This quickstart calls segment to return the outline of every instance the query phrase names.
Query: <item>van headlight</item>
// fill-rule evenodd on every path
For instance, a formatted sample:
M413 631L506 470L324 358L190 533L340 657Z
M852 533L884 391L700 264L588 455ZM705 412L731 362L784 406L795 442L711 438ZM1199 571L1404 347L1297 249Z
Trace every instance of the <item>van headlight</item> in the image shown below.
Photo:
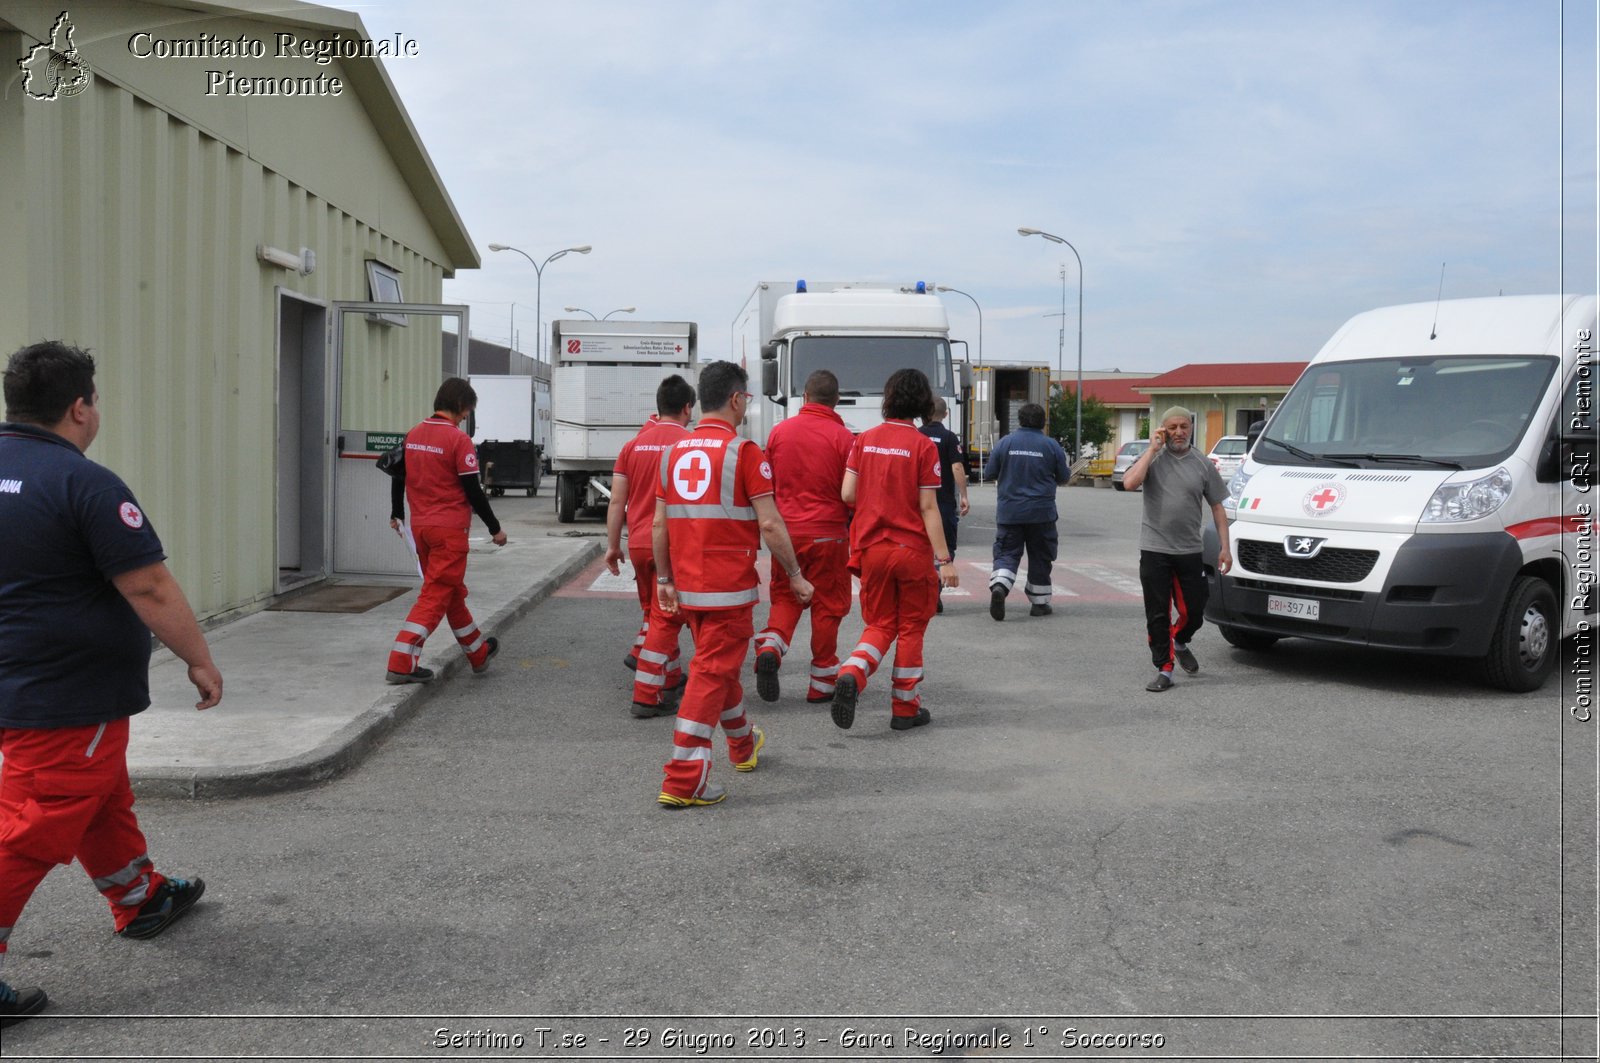
M1236 517L1238 503L1252 474L1246 471L1245 465L1242 461L1228 482L1228 496L1222 503L1225 512L1231 520Z
M1510 496L1513 484L1512 475L1502 466L1488 475L1472 481L1442 484L1433 494L1420 518L1421 523L1450 523L1476 520L1487 516L1498 510Z

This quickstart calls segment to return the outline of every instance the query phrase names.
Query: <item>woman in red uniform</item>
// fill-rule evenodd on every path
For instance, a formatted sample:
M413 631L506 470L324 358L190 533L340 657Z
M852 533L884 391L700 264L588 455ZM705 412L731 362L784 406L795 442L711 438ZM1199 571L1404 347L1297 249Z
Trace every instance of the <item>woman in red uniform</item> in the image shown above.
M425 582L389 653L386 680L390 684L425 683L434 678L434 670L418 665L424 642L441 620L446 620L475 673L483 673L498 650L498 639L483 636L466 605L467 591L464 580L468 557L468 532L473 511L486 525L496 546L504 546L507 540L481 488L475 447L459 426L477 406L477 395L467 380L450 377L439 387L434 403L435 412L405 435L405 468L393 479L391 527L397 529L404 518L404 501L409 500L416 549Z
M882 409L885 423L862 434L856 441L840 492L844 502L855 505L849 568L860 576L862 617L866 627L857 646L840 670L832 707L833 720L841 729L852 726L858 694L895 643L891 727L898 731L928 724L932 716L922 705L918 689L923 676L922 646L926 627L936 611L940 585L953 589L959 581L947 547L937 500L941 471L937 446L912 423L931 414L934 399L927 377L916 369L901 369L886 381Z

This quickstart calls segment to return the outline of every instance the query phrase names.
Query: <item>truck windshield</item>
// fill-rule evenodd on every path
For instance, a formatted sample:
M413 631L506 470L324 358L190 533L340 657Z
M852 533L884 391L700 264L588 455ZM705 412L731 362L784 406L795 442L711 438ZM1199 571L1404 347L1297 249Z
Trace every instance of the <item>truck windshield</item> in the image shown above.
M1329 363L1310 367L1291 390L1252 452L1258 462L1283 465L1334 464L1342 466L1480 468L1500 462L1514 450L1533 419L1557 364L1554 358L1531 356L1457 356L1426 359L1381 359Z
M950 348L946 340L936 337L825 336L796 338L792 345L792 393L801 393L807 376L819 369L828 369L838 376L841 395L882 395L885 380L895 371L904 368L918 368L928 377L935 395L953 397Z

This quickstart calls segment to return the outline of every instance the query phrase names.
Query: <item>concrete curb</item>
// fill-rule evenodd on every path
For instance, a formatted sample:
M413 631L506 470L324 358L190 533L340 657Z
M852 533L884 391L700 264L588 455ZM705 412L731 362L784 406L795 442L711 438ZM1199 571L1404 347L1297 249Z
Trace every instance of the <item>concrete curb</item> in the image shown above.
M371 706L329 738L305 754L247 768L182 771L141 770L130 773L131 788L139 798L224 799L278 793L312 787L336 777L366 758L402 723L417 713L444 681L467 667L465 657L453 656L440 669L435 681L429 684L389 688ZM482 626L495 632L515 622L573 578L604 552L603 542L586 543L583 550L492 614Z

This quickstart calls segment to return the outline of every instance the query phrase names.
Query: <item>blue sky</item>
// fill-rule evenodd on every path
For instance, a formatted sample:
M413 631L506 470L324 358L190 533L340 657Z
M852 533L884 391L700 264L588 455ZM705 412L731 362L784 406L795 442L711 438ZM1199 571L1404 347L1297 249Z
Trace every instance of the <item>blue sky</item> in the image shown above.
M534 270L519 255L487 252L488 242L513 244L539 259L568 245L594 245L545 268L542 307L546 321L570 304L599 312L636 305L638 318L699 321L703 356L726 356L730 323L757 281L811 278L936 282L968 291L983 307L984 361L1056 361L1066 263L1066 367L1077 365L1078 273L1070 251L1015 230L1034 226L1069 239L1082 257L1084 368L1163 371L1193 361L1306 360L1349 315L1378 305L1434 299L1443 262L1445 297L1556 291L1575 290L1596 288L1596 11L1589 0L1294 2L1043 0L989 3L547 0L514 3L371 0L351 5L374 37L398 32L419 42L420 55L386 65L485 261L446 285L446 299L472 304L474 334L504 342L514 311L523 349L533 349ZM946 295L955 335L977 345L977 318L968 299Z

